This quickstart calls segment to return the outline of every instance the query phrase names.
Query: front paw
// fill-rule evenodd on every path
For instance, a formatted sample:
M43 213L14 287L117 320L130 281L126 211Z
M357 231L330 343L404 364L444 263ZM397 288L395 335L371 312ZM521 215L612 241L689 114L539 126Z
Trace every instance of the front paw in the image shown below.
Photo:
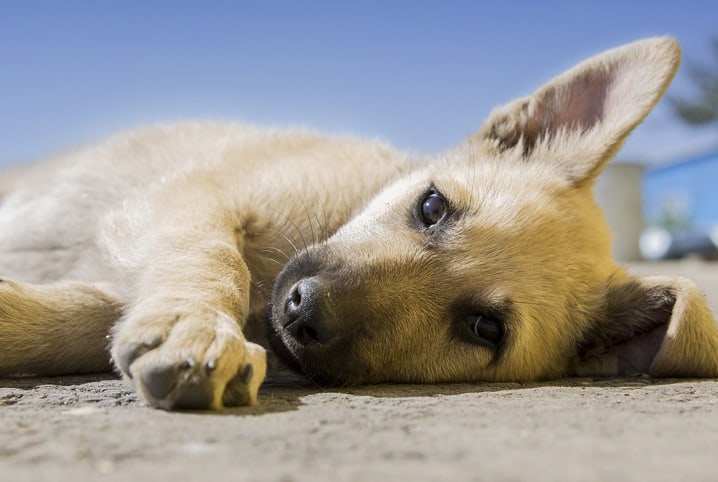
M179 313L163 316L149 315L131 316L121 323L115 333L112 350L113 359L120 370L131 378L139 394L152 406L165 409L219 409L224 406L257 405L257 393L266 373L266 355L263 347L246 341L237 322L225 313L209 309L193 311L189 316Z

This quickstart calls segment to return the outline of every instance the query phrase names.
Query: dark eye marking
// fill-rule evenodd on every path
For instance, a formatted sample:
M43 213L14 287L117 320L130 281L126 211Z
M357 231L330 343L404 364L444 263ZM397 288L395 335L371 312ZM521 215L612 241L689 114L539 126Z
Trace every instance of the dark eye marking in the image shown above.
M436 225L445 218L449 210L448 202L446 200L442 195L433 189L432 189L420 200L419 211L420 218L425 227L430 227Z
M498 346L502 339L504 334L504 329L503 324L499 319L483 314L471 314L464 317L463 321L470 332L477 341L487 343L493 346Z
M506 320L510 319L510 301L482 301L478 302L470 300L460 301L452 306L450 313L453 328L452 333L456 340L485 347L495 351L497 356L506 344L507 326Z

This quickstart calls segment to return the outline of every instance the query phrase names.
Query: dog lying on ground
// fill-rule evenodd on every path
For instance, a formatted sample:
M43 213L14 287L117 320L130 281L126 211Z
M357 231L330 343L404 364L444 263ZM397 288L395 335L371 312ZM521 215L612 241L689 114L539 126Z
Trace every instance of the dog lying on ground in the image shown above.
M28 169L4 181L0 220L0 374L64 374L118 369L149 404L162 408L208 408L255 403L266 368L265 348L270 346L286 362L321 384L536 380L573 375L613 376L646 373L656 377L718 377L718 329L703 297L687 278L634 278L611 260L609 231L591 193L593 182L627 136L661 98L681 61L676 41L660 37L633 43L588 59L528 96L495 110L481 129L458 146L431 160L414 159L380 143L219 123L175 124L126 133Z

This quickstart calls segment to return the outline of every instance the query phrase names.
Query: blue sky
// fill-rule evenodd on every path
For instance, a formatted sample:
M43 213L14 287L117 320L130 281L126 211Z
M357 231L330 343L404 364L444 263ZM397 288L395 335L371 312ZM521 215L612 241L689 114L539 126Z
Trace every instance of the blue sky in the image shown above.
M100 137L112 131L162 121L193 118L236 119L271 125L302 125L326 131L382 138L401 148L432 152L448 148L477 128L493 106L526 94L557 73L595 52L647 36L670 34L681 40L686 60L698 62L710 60L710 39L718 34L718 1L522 1L492 2L470 1L372 1L353 2L295 1L74 1L9 0L0 2L0 164L33 159ZM619 158L658 163L718 148L718 128L692 130L684 128L665 105L660 105L624 148ZM692 91L684 71L680 73L670 92L679 95Z

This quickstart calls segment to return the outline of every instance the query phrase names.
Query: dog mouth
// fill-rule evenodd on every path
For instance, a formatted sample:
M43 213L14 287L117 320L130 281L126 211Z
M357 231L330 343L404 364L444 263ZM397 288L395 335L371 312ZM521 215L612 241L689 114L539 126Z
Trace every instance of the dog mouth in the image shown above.
M266 308L266 333L269 344L272 350L277 356L282 364L288 368L300 374L308 375L303 368L301 361L301 351L294 347L294 349L290 347L290 343L285 342L283 331L273 315L274 305L270 301Z
M356 337L346 329L347 323L342 323L333 301L335 297L330 295L325 284L315 277L301 277L293 276L277 280L272 297L266 308L266 320L267 337L271 347L284 365L323 386L344 386L365 383L368 378L368 371L357 354Z
M358 370L363 364L347 355L351 350L338 346L304 345L282 326L281 322L271 314L275 309L274 303L269 303L267 309L268 313L266 325L267 329L267 337L271 348L284 366L299 374L305 376L320 386L351 386L367 382L364 370Z

